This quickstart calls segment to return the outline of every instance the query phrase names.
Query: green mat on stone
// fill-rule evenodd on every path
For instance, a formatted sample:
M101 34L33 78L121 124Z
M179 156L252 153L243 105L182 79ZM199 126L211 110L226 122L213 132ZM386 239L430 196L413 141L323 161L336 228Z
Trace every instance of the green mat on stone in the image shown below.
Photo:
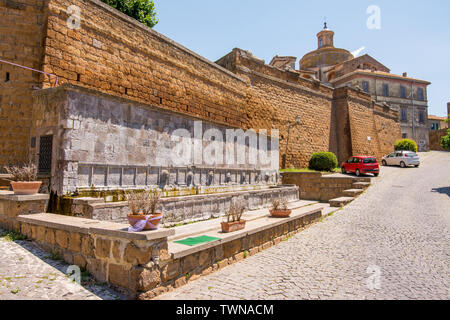
M199 237L183 239L184 240L175 241L173 242L189 246L193 246L201 244L216 241L221 239L204 235Z

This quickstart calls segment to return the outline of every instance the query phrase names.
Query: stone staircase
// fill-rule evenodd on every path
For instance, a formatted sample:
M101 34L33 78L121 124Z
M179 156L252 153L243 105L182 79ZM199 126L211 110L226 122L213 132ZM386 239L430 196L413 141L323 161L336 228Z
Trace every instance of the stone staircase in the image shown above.
M329 202L331 207L343 207L348 204L354 200L360 195L368 188L371 186L370 178L364 178L364 180L360 180L357 182L353 183L353 189L344 190L343 192L343 196L338 198L332 199Z

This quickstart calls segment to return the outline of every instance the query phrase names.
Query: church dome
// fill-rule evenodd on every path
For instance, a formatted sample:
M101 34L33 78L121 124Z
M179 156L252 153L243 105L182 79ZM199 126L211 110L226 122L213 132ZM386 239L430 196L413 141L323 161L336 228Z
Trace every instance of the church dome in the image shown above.
M336 48L334 46L334 32L328 29L325 23L325 28L317 34L318 42L318 49L308 53L300 60L300 70L312 70L319 69L323 67L331 66L353 59L354 57L350 52L344 49Z

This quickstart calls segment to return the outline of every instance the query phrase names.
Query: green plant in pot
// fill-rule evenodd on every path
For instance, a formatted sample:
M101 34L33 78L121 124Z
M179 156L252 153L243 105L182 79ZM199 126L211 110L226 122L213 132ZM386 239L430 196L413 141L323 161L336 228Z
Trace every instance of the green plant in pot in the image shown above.
M272 202L272 207L270 211L271 216L279 218L285 218L290 216L292 211L288 209L288 204L287 200L283 198L284 199L273 199Z
M160 196L161 196L159 192L144 191L142 192L135 192L127 194L127 199L131 214L126 215L131 226L128 231L131 232L139 232L145 230L154 230L158 229L158 227L164 215L160 212L157 212L158 205L160 201Z
M15 195L32 195L37 194L43 182L37 180L37 167L33 164L23 166L9 166L4 168L6 172L10 175L10 183Z
M229 210L226 211L225 219L227 220L221 223L222 231L224 233L234 232L240 230L244 229L246 224L246 220L242 220L242 216L245 210L245 206L240 202L233 202L230 206Z

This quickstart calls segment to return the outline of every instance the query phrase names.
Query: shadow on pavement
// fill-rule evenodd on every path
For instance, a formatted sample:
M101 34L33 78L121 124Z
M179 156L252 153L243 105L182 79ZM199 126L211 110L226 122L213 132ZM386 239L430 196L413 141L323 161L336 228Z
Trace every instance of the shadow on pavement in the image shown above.
M445 194L450 197L450 187L443 187L441 188L436 188L432 189L432 192L436 192L441 194Z

